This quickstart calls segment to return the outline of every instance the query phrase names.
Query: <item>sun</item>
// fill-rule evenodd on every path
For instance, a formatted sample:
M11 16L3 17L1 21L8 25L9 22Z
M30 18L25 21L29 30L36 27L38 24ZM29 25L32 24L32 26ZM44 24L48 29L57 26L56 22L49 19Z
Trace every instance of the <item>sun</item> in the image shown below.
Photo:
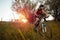
M19 19L17 19L21 22L26 23L28 21L26 17L24 16L26 15L20 14L19 15Z
M26 23L27 21L27 19L22 19L22 22Z

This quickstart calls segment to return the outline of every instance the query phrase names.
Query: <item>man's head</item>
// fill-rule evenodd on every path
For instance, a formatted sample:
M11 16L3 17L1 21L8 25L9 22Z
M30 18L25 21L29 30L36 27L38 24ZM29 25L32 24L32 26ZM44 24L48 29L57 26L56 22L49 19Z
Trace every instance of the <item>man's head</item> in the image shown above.
M44 9L44 5L40 5L39 8Z

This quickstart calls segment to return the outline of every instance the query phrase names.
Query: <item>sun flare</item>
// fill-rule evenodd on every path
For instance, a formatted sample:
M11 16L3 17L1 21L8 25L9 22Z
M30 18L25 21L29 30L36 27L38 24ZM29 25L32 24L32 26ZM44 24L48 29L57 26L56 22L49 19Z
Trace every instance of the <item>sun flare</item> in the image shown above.
M27 17L26 19L25 15L21 14L19 14L19 19L17 19L21 22L22 22L26 23L27 21Z

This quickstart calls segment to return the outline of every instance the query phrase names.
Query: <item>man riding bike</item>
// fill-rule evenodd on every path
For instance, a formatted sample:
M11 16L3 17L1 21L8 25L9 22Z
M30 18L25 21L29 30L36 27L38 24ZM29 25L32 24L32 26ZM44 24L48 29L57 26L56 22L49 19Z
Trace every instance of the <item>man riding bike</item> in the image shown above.
M35 14L36 19L35 23L35 27L33 28L37 31L38 31L38 27L41 22L42 17L46 22L46 19L45 18L47 17L47 13L45 9L44 10L44 5L40 5L40 6ZM41 25L42 27L41 26L43 32L43 25Z

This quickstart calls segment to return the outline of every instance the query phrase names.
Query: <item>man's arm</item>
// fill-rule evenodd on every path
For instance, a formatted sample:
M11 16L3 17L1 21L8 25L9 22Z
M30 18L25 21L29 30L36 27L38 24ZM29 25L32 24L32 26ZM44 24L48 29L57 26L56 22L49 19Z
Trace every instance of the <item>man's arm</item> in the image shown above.
M48 16L47 13L48 15L47 11L43 10L42 9L43 15L44 13L47 17Z
M35 10L34 14L37 16L38 16L37 13L38 10Z

